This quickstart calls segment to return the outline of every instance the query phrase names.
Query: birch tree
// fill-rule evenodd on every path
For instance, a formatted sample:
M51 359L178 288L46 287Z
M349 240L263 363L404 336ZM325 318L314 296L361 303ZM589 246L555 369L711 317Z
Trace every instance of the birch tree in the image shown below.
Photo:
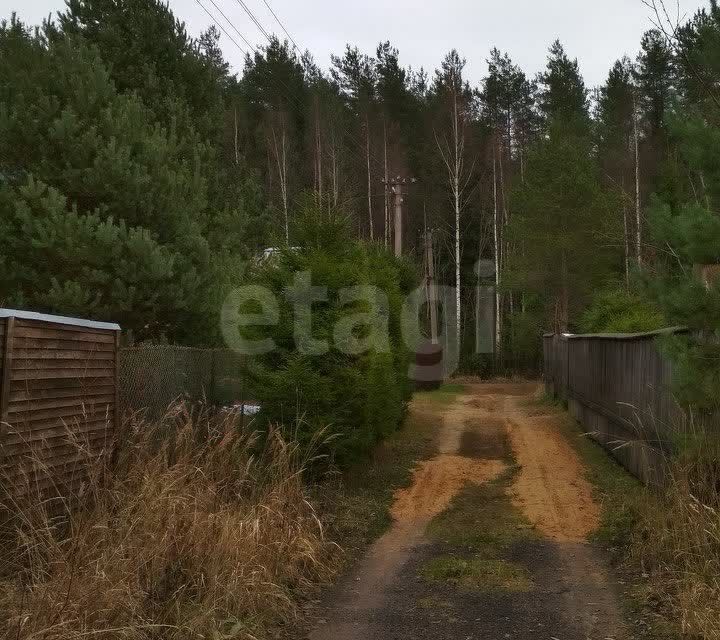
M640 161L639 148L638 117L636 103L633 97L633 139L634 161L635 208L635 242L636 258L638 267L642 267L642 227L641 210L642 212L640 185Z
M447 186L452 207L454 246L453 256L455 275L455 297L456 333L459 348L462 339L461 256L461 216L467 204L467 194L474 170L474 162L466 156L467 139L473 111L472 96L467 83L462 79L465 60L460 58L456 50L452 50L443 61L441 70L437 71L433 92L440 105L442 127L436 126L433 131L436 148L446 171Z
M496 353L500 353L501 343L501 304L500 281L501 260L500 249L500 225L498 205L497 182L497 148L496 141L493 140L492 150L493 180L493 251L495 274L495 345Z

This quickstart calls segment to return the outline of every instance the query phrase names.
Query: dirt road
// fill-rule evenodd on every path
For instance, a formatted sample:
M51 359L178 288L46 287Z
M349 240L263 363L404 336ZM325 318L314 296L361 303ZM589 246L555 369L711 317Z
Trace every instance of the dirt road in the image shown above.
M464 640L619 640L626 638L614 589L601 553L586 540L598 526L599 512L577 454L564 437L555 418L531 400L538 389L536 384L467 384L464 393L438 413L437 457L417 465L412 486L397 493L392 511L394 526L377 541L351 574L336 589L309 640L399 640L403 639ZM438 411L421 398L414 402L413 411Z

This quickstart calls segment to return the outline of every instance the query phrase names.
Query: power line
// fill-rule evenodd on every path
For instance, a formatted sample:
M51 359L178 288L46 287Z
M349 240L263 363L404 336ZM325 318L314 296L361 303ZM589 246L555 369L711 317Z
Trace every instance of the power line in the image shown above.
M237 3L240 4L246 13L261 32L268 40L272 44L272 38L267 32L262 25L258 20L253 13L247 6L243 0L236 0Z
M280 26L286 35L292 43L295 49L299 51L299 48L295 41L289 33L282 22L276 14L272 8L267 0L262 0L268 9Z
M302 114L304 110L304 106L297 97L293 95L289 86L281 79L273 81L281 85L285 90L285 96L289 102L288 106L293 106L298 109L298 113ZM240 4L251 19L272 45L273 39L262 26L252 12L242 0L235 0ZM243 53L248 54L230 35L221 24L218 24L213 15L201 4L200 0L195 0L210 17L213 21ZM248 45L254 51L258 51L258 47L253 47L241 33L229 18L224 14L213 0L210 0L215 7L221 14L234 30ZM377 166L381 166L379 159L373 157L372 160ZM350 138L358 142L354 135L348 133ZM295 49L298 49L294 41Z
M250 43L240 31L236 28L234 24L219 7L214 0L210 0L211 3L227 22L231 27L245 43L251 50L255 51L255 46Z
M240 46L237 42L227 31L222 25L218 23L214 16L211 13L199 0L195 0L197 3L205 12L211 19L215 25L219 27L232 43L242 52L247 55L247 51Z

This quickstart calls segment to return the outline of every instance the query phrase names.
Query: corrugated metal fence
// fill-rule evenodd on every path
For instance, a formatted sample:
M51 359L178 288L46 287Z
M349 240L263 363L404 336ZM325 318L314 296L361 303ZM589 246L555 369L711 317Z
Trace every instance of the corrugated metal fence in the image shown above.
M684 415L675 402L670 389L672 372L670 363L660 352L657 342L659 336L684 331L678 327L649 333L636 334L544 335L545 381L547 392L567 401L569 410L591 435L605 447L630 471L646 483L661 484L664 474L665 454L672 448L673 434L683 427Z

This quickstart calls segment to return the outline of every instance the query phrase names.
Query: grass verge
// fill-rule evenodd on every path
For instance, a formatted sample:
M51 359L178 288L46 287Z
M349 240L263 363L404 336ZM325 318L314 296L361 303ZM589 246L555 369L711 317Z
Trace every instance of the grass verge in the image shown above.
M620 582L624 585L623 600L628 620L633 622L636 636L655 640L720 639L720 582L717 577L720 571L720 523L715 519L716 536L712 542L708 535L713 525L707 517L712 511L696 508L697 502L685 481L688 475L680 458L672 463L675 473L666 491L660 492L646 488L613 459L611 455L590 437L559 403L547 398L535 401L538 411L555 414L568 439L585 463L588 478L594 488L595 497L601 506L601 525L592 539L612 552Z
M332 575L338 564L336 546L325 536L317 513L309 501L302 475L310 454L285 441L277 430L261 434L242 424L237 413L218 414L177 406L156 425L133 421L122 437L116 460L103 456L84 460L90 475L76 491L62 491L61 497L35 493L28 479L24 498L15 490L5 500L6 515L0 564L4 578L0 583L0 636L20 640L124 639L259 638L274 626L291 623L300 616L296 597ZM78 441L77 456L89 450Z
M428 527L427 534L432 539L463 551L482 555L487 558L498 558L515 543L537 538L537 534L531 525L519 510L512 505L507 492L516 471L516 467L511 467L508 471L494 481L481 485L468 485L453 501L449 509L434 518Z
M414 463L434 453L434 434L443 409L461 389L454 387L416 396L403 429L378 447L372 459L313 487L304 480L304 469L313 464L313 451L285 441L278 431L260 434L234 414L218 414L177 406L157 424L131 422L112 465L107 457L79 459L89 448L77 441L78 463L86 463L91 473L81 487L59 500L34 495L28 480L28 499L7 498L2 506L9 518L0 532L0 636L20 640L67 640L84 638L142 640L184 640L191 637L254 640L291 637L302 626L308 601L389 523L388 511L394 489L409 483Z
M427 529L427 535L438 544L442 553L428 560L420 570L421 577L430 582L448 583L465 590L486 591L527 592L534 587L527 568L507 558L515 544L536 539L537 534L531 524L511 502L507 492L518 469L508 451L507 456L508 470L495 480L481 485L471 484L466 486L453 500L449 508L432 520Z

